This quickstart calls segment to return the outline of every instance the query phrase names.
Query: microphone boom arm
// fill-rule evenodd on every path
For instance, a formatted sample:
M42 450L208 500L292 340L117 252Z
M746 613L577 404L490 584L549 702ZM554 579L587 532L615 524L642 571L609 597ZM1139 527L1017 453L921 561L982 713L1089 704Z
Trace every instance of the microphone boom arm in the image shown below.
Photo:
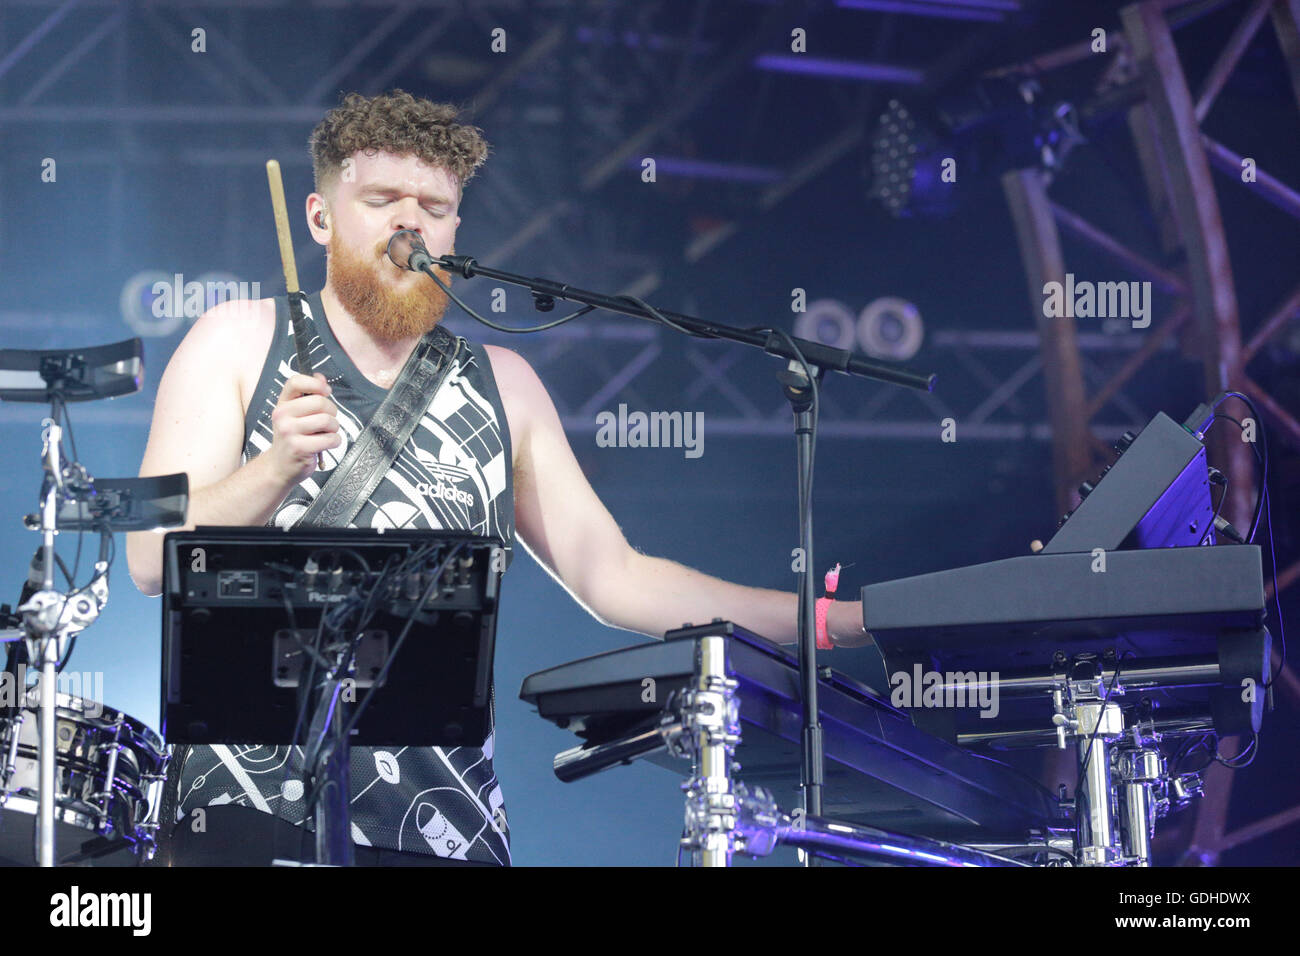
M798 359L788 344L792 341L809 364L825 369L929 392L933 391L937 377L866 359L849 351L809 340L777 334L769 330L745 329L709 322L696 317L657 308L659 314L694 335L729 340L759 348L770 354L792 360ZM576 302L619 314L658 321L658 317L632 300L593 292L539 277L529 277L480 265L473 256L449 255L431 258L429 265L418 271L431 271L433 266L440 266L450 272L469 279L479 276L527 288L536 295Z

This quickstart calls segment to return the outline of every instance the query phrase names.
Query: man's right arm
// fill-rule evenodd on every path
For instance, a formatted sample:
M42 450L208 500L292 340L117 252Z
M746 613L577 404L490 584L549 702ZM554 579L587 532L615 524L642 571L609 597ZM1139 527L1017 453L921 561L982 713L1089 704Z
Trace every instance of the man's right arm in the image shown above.
M263 525L295 484L313 470L317 452L339 445L337 417L324 376L295 375L286 383L272 417L274 435L271 448L241 467L244 415L239 368L250 341L267 341L266 336L256 334L266 317L263 302L229 301L210 310L196 322L171 358L159 386L150 435L140 471L141 476L186 472L189 478L188 530L199 525ZM132 579L145 594L159 594L162 582L162 534L141 532L127 535L127 557Z

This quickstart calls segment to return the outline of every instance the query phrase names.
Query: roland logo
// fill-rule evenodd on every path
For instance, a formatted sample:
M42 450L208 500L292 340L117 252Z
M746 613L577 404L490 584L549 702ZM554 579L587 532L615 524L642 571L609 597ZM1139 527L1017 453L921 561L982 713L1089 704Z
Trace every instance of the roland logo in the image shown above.
M307 591L307 598L310 603L336 603L344 600L347 595L340 593L327 593L316 591Z

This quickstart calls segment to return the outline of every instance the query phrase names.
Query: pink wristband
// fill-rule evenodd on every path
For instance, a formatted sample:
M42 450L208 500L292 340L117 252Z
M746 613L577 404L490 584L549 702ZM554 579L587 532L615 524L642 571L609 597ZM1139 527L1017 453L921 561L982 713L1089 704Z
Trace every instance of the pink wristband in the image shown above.
M834 649L834 645L829 636L827 626L827 616L829 607L833 602L833 598L825 597L815 600L816 648L823 650Z

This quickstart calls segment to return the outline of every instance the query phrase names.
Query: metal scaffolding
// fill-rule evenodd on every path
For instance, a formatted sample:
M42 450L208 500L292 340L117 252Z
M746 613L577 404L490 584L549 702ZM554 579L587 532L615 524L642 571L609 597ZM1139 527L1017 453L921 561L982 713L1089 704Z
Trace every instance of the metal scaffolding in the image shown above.
M1030 308L1039 318L1054 445L1054 470L1058 506L1068 510L1080 502L1075 485L1092 474L1109 452L1088 424L1140 367L1179 333L1192 333L1184 344L1201 363L1205 398L1232 389L1250 395L1268 417L1270 430L1300 444L1300 424L1247 374L1247 363L1300 309L1300 286L1257 323L1250 339L1243 344L1229 247L1210 170L1212 165L1262 198L1300 219L1300 195L1260 169L1253 183L1242 182L1243 158L1203 133L1200 126L1257 31L1269 14L1286 57L1292 87L1300 102L1300 43L1296 40L1300 0L1257 0L1248 7L1205 79L1199 96L1193 97L1177 54L1168 16L1175 3L1146 0L1121 11L1128 68L1142 86L1145 100L1129 108L1128 121L1166 253L1185 263L1177 271L1162 268L1048 197L1049 178L1037 169L1007 173L1002 184L1013 213L1029 283ZM1063 228L1136 274L1177 296L1169 315L1153 327L1145 342L1108 381L1088 396L1082 379L1077 334L1072 318L1042 319L1044 282L1062 280L1066 271L1059 238ZM1198 806L1184 859L1196 863L1214 863L1225 850L1293 823L1300 812L1294 808L1229 834L1224 832L1232 782L1231 771L1216 761L1207 772L1205 801ZM1241 528L1247 526L1254 510L1255 466L1250 448L1236 433L1220 428L1206 436L1210 457L1229 479L1224 514ZM1292 702L1300 702L1300 684L1290 664L1281 669L1277 683ZM1086 47L1061 52L1049 62L1057 67L1085 55ZM1300 563L1279 572L1279 589L1300 578ZM1282 664L1275 645L1273 667Z

